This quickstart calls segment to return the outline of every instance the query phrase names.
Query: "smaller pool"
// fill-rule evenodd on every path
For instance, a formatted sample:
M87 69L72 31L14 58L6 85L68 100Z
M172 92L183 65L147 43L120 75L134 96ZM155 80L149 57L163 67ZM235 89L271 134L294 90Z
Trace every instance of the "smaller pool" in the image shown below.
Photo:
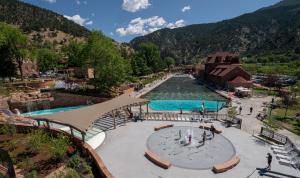
M163 110L176 111L181 110L181 109L185 111L192 111L196 109L204 110L202 108L202 103L204 102L205 109L209 111L217 111L217 110L222 108L226 103L224 102L218 101L220 102L215 101L199 100L151 100L150 105L149 105L152 110L156 110L163 111Z
M52 109L40 110L36 111L20 114L23 116L34 116L45 115L57 113L62 112L69 111L77 109L84 107L86 106L81 105L83 106L80 106L67 107L59 108Z

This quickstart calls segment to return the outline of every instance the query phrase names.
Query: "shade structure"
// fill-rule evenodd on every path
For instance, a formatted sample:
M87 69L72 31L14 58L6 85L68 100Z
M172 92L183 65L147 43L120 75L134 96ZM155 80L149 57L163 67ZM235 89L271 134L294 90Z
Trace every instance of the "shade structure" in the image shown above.
M46 120L61 123L63 124L72 126L77 129L83 132L86 132L93 123L102 116L115 110L116 110L128 107L135 106L143 105L149 103L149 100L139 98L135 98L131 97L127 94L125 94L120 96L102 103L96 104L78 109L49 115L43 115L31 117L34 119L39 120Z

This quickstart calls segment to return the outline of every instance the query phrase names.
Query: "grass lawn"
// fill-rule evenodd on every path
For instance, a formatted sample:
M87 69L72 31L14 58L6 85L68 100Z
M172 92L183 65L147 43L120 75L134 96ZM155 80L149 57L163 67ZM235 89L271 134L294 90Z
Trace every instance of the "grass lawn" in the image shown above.
M284 118L286 110L284 107L279 107L272 110L272 116L267 120L268 124L272 125L275 127L281 127L286 129L298 135L300 135L300 118L297 119L295 118L296 114L300 112L300 98L297 98L297 104L294 104L296 105L290 107L287 111L287 115Z

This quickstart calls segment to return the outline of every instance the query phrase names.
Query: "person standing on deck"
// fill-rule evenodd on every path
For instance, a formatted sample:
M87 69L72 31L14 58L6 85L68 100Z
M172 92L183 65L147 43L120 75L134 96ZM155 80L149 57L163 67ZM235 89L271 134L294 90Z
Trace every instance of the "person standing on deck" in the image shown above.
M250 110L250 114L254 113L253 112L253 107L251 105Z
M267 170L271 170L272 156L269 152L267 155L267 162L268 164L266 168Z
M239 109L239 114L241 115L242 110L242 106L240 106Z

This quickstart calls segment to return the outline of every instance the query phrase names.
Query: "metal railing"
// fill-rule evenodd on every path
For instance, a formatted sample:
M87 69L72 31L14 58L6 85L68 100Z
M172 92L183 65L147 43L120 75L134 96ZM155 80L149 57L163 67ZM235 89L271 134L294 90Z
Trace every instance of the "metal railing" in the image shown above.
M291 142L288 138L287 136L277 133L274 131L270 129L263 127L261 127L260 135L261 135L268 138L283 144L287 144L288 141Z

